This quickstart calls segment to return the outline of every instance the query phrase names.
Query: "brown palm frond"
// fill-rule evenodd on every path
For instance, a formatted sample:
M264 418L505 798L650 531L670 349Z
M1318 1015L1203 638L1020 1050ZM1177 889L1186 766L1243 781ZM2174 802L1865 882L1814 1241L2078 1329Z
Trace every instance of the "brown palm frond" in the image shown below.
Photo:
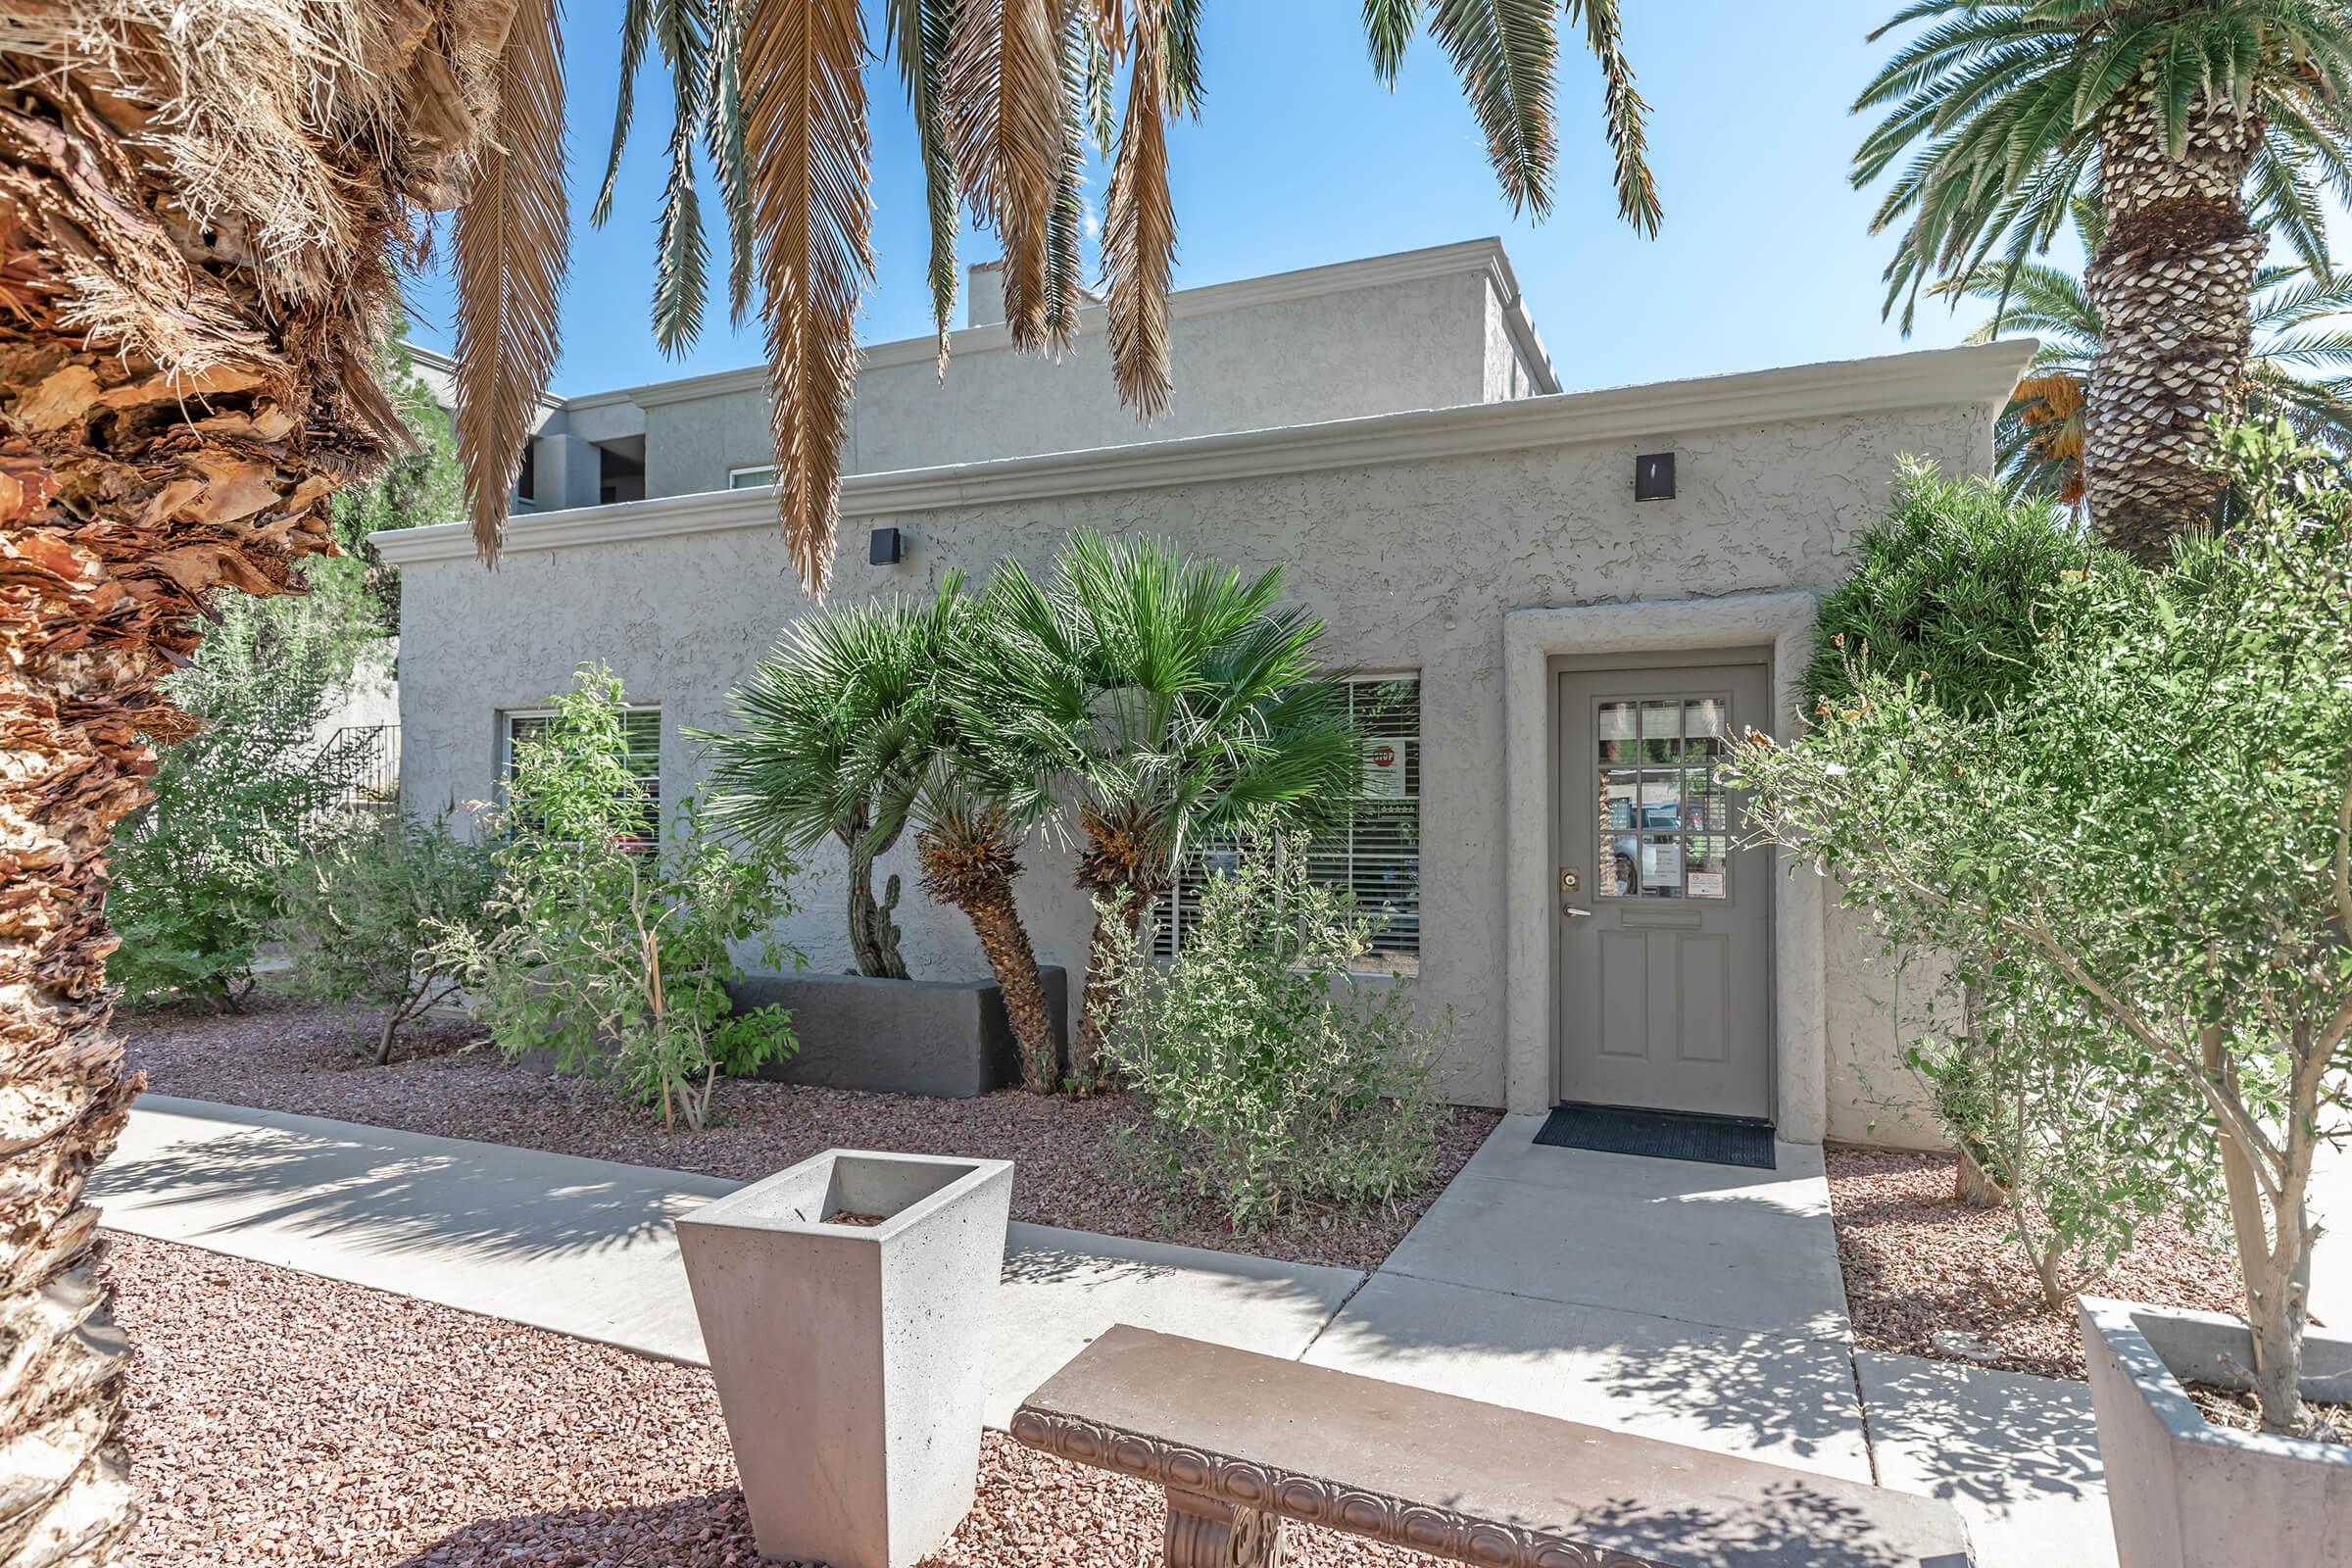
M456 438L466 474L473 540L484 564L495 564L512 487L538 400L557 358L559 298L568 251L564 144L564 78L557 0L521 0L498 61L496 108L467 197L454 223L458 308Z
M1604 113L1607 136L1613 152L1621 217L1649 237L1656 237L1663 214L1646 157L1645 120L1649 106L1636 89L1633 72L1623 50L1617 0L1568 0L1567 15L1572 24L1581 19L1585 24L1588 47L1601 71L1604 83Z
M1015 346L1029 351L1046 348L1048 226L1063 152L1063 19L1072 0L965 0L952 24L944 91L956 161L975 216L995 228L1004 246L1005 320Z
M1175 221L1168 184L1164 38L1159 11L1162 0L1135 0L1130 85L1107 201L1102 249L1108 295L1108 331L1114 369L1122 400L1146 422L1164 412L1172 387L1168 319L1168 298L1175 242Z
M871 277L869 148L862 71L866 45L858 0L755 0L747 30L744 62L750 101L747 127L758 249L766 309L780 523L798 575L811 597L822 597L833 562L841 456L858 363L854 313Z
M1092 22L1074 6L1064 25L1061 146L1048 218L1045 283L1046 313L1044 322L1049 348L1058 361L1076 342L1083 293L1081 278L1085 212L1083 187L1086 154L1090 59L1097 53L1092 46Z

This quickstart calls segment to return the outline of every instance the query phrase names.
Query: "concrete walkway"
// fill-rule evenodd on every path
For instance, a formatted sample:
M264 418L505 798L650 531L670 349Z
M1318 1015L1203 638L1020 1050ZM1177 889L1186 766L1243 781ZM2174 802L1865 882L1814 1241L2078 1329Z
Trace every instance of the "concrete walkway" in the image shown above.
M1534 1147L1538 1117L1508 1117L1380 1270L1366 1274L1019 1224L1009 1234L987 1416L1000 1427L1028 1393L1113 1322L1126 1322L1724 1451L1950 1498L1969 1520L1983 1568L2106 1568L2113 1560L2085 1388L1852 1348L1819 1150L1781 1144L1774 1172ZM148 1095L95 1185L108 1227L257 1259L696 1364L703 1352L670 1221L736 1184L689 1174Z
M140 1099L120 1147L91 1184L108 1228L263 1261L692 1364L707 1364L671 1220L741 1184L661 1169L152 1095ZM1124 1322L1296 1359L1363 1279L1363 1273L1016 1223L1010 1229L986 1418L1001 1428L1027 1395L1114 1322Z

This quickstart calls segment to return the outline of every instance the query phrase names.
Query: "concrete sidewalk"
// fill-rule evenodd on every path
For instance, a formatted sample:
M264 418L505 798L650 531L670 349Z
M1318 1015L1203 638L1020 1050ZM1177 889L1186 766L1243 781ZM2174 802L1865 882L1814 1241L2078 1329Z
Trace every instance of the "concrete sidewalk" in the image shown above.
M91 1183L107 1228L237 1255L697 1365L706 1360L671 1220L740 1184L662 1169L152 1095L139 1100L120 1147ZM1296 1359L1365 1277L1358 1272L1015 1223L1008 1239L986 1418L1001 1428L1030 1392L1113 1323L1124 1322Z
M1745 1456L1950 1498L1970 1521L1982 1568L2105 1568L2114 1561L2084 1387L1852 1349L1820 1151L1782 1144L1772 1172L1535 1147L1536 1117L1508 1117L1379 1271L1356 1272L1018 1224L1008 1237L987 1418L1001 1428L1023 1397L1114 1321L1143 1326ZM670 1221L736 1184L684 1173L148 1095L93 1186L109 1228L236 1254L699 1365L704 1355Z

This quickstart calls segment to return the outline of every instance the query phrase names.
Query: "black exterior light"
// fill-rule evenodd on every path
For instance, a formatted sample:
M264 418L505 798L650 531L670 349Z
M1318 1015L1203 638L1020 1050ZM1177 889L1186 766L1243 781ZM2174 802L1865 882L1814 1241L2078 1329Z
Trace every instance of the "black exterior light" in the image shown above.
M1635 497L1636 502L1672 499L1676 496L1676 458L1674 453L1642 454L1636 459Z
M886 565L899 564L904 558L904 543L901 530L895 526L872 529L869 536L869 564Z

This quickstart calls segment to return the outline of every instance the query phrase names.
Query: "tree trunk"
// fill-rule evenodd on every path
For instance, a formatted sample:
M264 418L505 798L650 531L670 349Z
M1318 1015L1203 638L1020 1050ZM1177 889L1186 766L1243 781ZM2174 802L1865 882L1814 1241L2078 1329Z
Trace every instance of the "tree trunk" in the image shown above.
M1105 1078L1105 1049L1111 1029L1115 1026L1119 1004L1117 978L1113 972L1112 955L1119 949L1113 919L1123 924L1130 952L1139 933L1144 913L1154 894L1124 890L1097 895L1097 915L1090 941L1088 969L1084 983L1080 1015L1072 1045L1071 1083L1077 1094L1089 1094L1103 1086Z
M396 1047L399 1029L405 1017L403 1007L397 1004L387 1008L379 1029L379 1035L373 1054L373 1064L380 1066L389 1064Z
M2222 98L2203 101L2191 113L2184 155L2169 157L2162 114L2146 90L2121 101L2100 125L2100 182L2106 217L2104 236L2084 274L2102 334L2086 406L2083 477L2094 526L2103 539L2153 564L2168 559L2171 539L2206 520L2225 484L2206 465L2213 448L2208 418L2241 409L2251 333L2248 300L2267 243L2248 223L2241 190L2264 126L2259 115Z
M870 977L906 979L909 975L899 948L900 930L892 919L900 895L900 879L894 875L887 880L885 897L878 903L873 894L874 862L896 843L897 831L885 836L874 834L862 812L835 830L846 849L848 860L848 925L854 956L860 973Z
M1953 1198L1966 1206L1988 1209L2002 1207L2010 1197L2004 1184L1988 1173L1976 1149L1972 1148L1968 1131L1956 1129L1957 1155ZM1964 985L1962 995L1962 1029L1969 1053L1982 1063L1987 1056L1981 1024L1983 988L1973 981Z
M123 1071L103 966L117 943L103 919L107 852L116 824L149 798L154 744L185 738L191 723L158 692L159 680L194 654L205 598L217 589L286 592L298 558L329 548L328 496L377 459L397 418L369 381L361 330L391 284L381 244L396 222L387 204L350 227L352 288L328 309L286 304L302 280L288 264L266 296L240 226L194 229L150 135L152 101L108 74L107 62L40 59L37 28L0 37L0 1428L20 1468L0 1491L0 1560L53 1568L104 1562L136 1519L117 1427L127 1344L111 1325L98 1273L98 1212L85 1201L85 1178L115 1144L141 1080ZM355 170L348 195L363 204L370 187Z
M1020 1055L1024 1088L1032 1093L1051 1094L1058 1086L1060 1063L1051 1009L1034 953L1007 880L990 888L961 890L957 905L972 925L1000 989Z

